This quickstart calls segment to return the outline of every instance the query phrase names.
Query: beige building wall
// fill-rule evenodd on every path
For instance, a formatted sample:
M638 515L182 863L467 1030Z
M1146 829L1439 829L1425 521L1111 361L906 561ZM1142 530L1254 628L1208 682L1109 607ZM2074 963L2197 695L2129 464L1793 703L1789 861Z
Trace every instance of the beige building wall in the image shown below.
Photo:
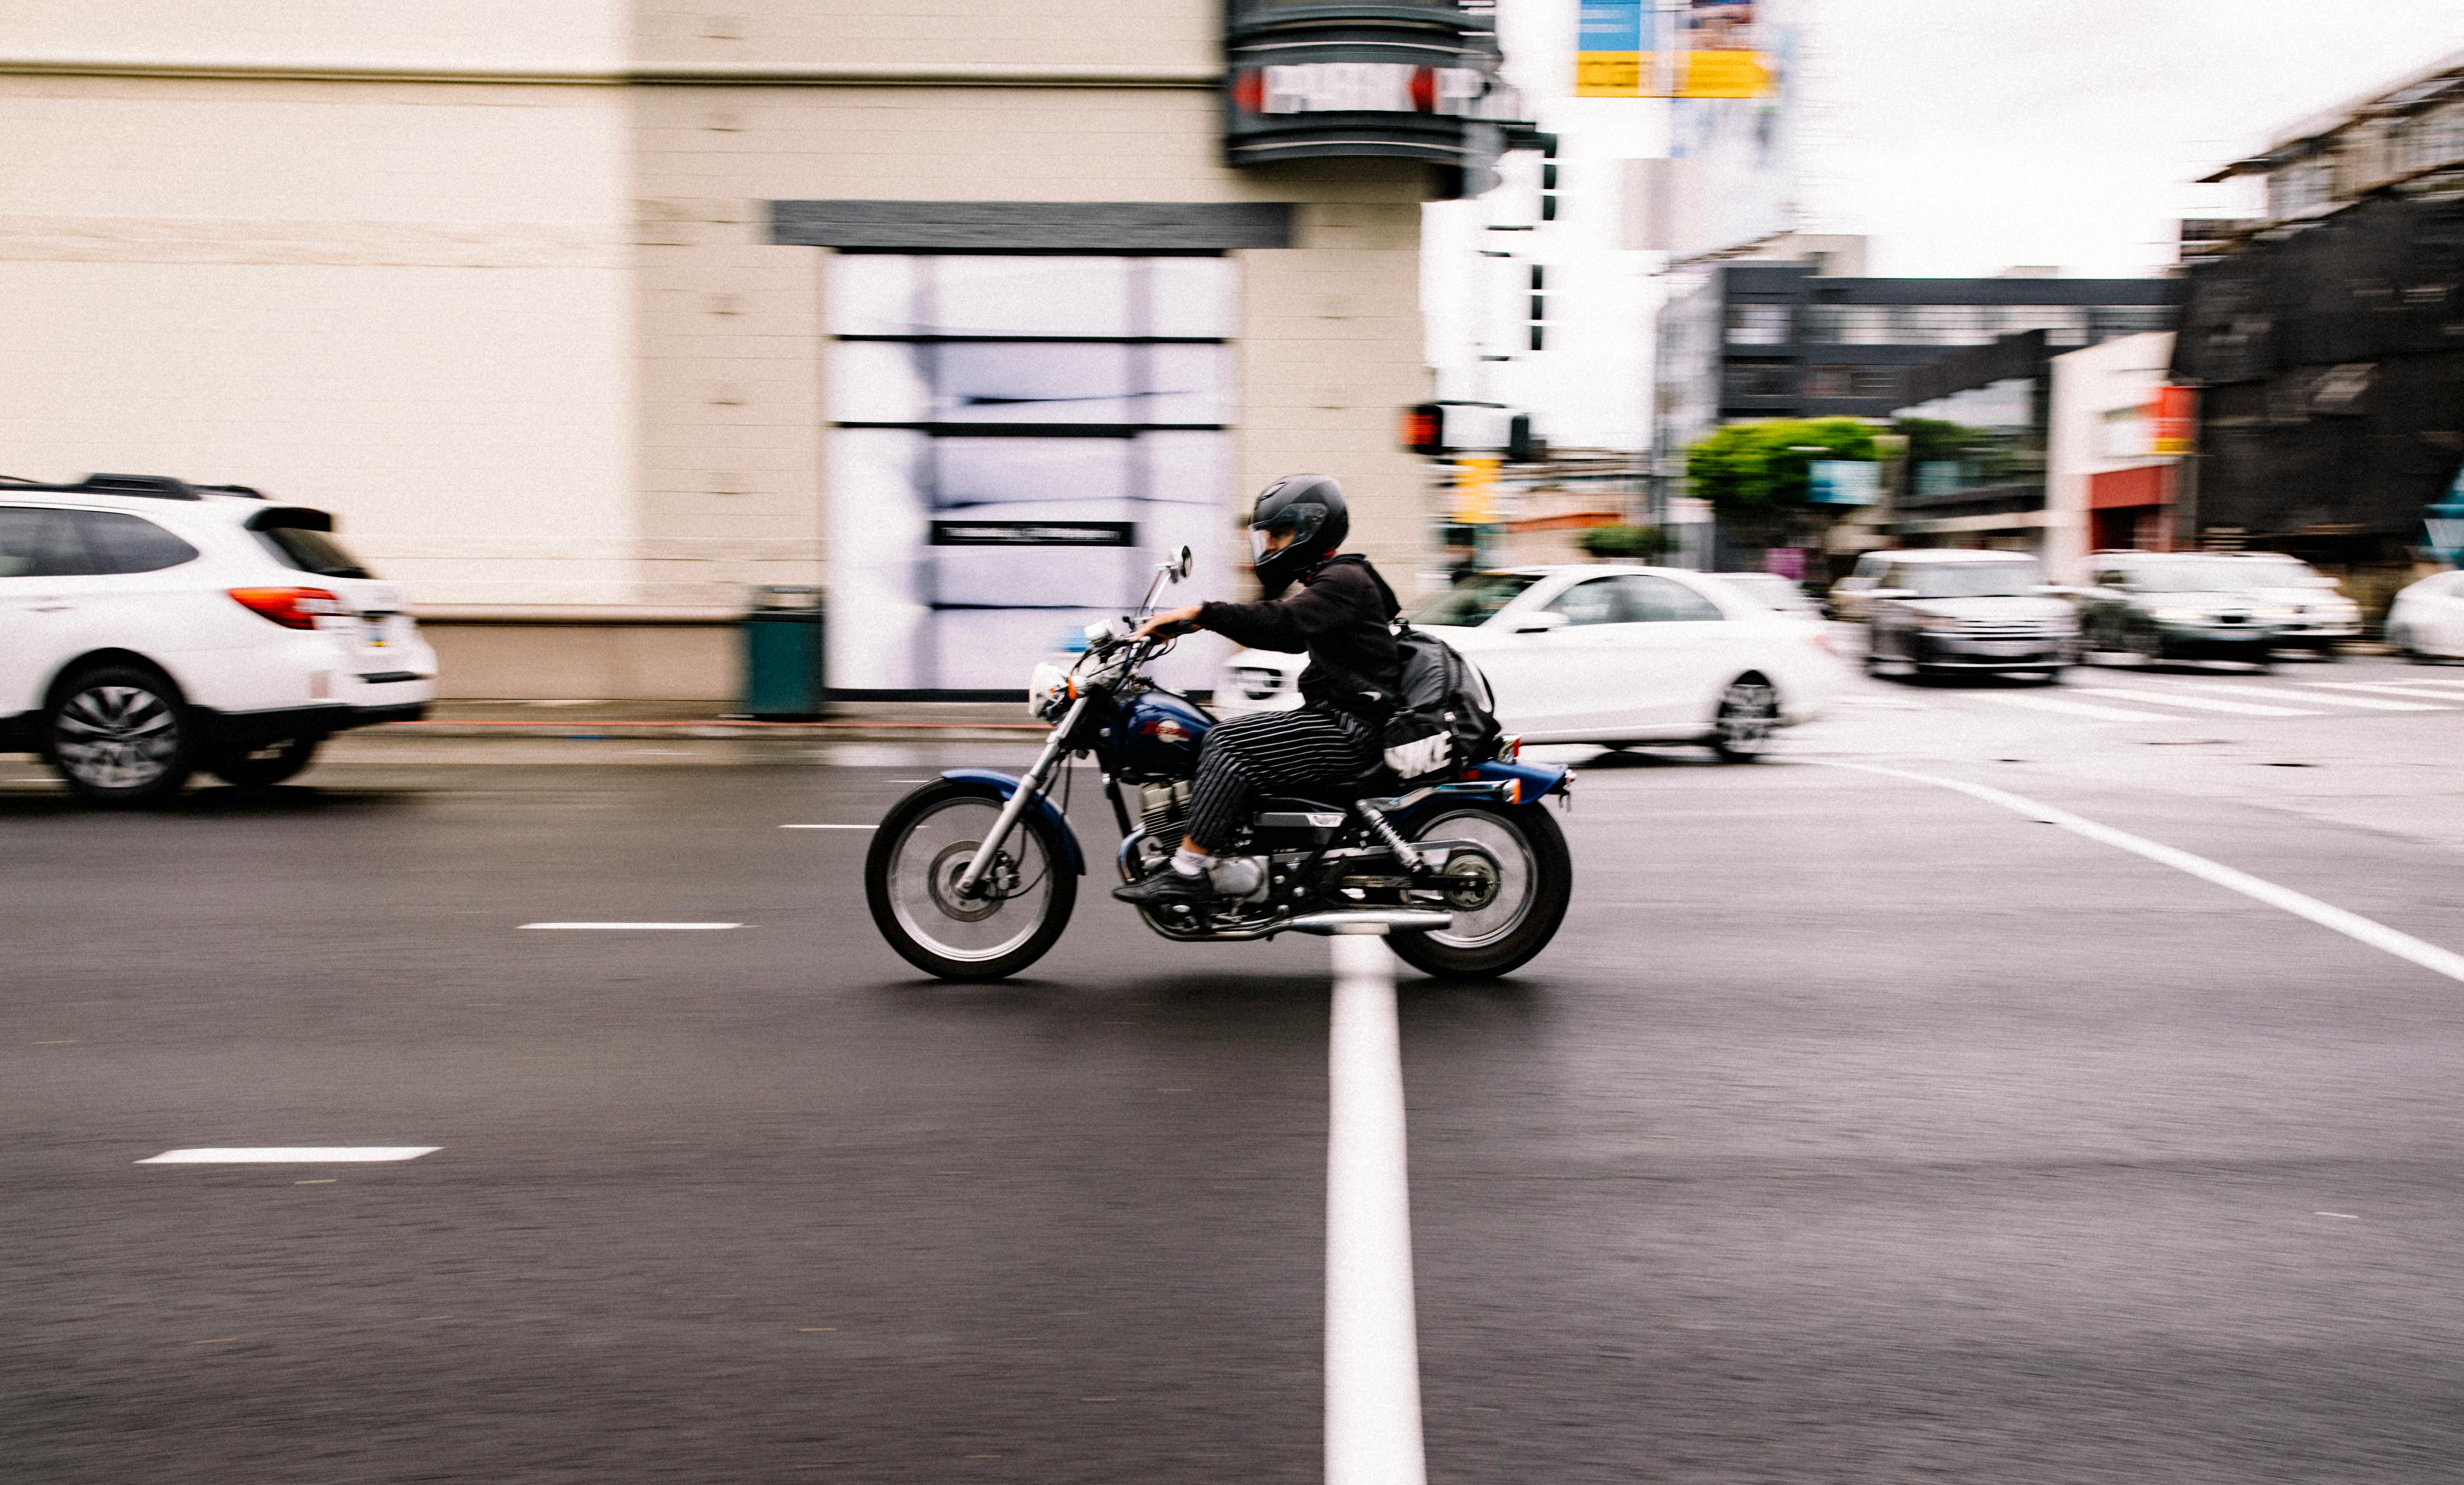
M726 696L736 685L699 623L739 608L756 583L822 581L826 553L824 250L770 243L767 203L781 199L1297 202L1294 247L1243 251L1237 480L1223 491L1226 518L1275 475L1309 469L1339 476L1353 496L1355 539L1406 589L1425 545L1426 470L1394 443L1397 410L1430 395L1417 299L1420 165L1368 160L1236 172L1221 163L1220 8L1209 0L1129 0L1093 9L1061 0L736 0L690 7L649 0L20 0L0 13L0 471L53 480L107 469L245 483L337 512L346 538L432 619L486 621L487 634L439 635L470 678L444 677L446 694ZM633 626L505 625L541 608Z
M66 480L98 469L244 483L337 512L347 539L424 602L622 602L633 600L632 342L625 207L631 142L624 94L613 88L3 76L0 83L0 471Z
M1224 491L1226 513L1279 474L1309 469L1337 475L1355 501L1357 540L1406 587L1423 546L1425 467L1396 445L1398 410L1430 395L1418 304L1419 204L1428 185L1418 165L1347 160L1270 171L1235 171L1220 164L1220 118L1212 91L1195 88L921 87L668 87L640 90L643 491L648 596L661 605L740 602L748 582L820 582L825 558L822 250L770 245L766 205L774 199L1301 202L1293 249L1243 251L1238 485Z

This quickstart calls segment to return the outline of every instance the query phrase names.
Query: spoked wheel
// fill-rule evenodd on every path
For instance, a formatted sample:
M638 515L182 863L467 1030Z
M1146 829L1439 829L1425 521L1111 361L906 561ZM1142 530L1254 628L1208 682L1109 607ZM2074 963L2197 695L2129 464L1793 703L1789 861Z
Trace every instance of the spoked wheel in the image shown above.
M173 688L158 674L130 665L91 670L74 680L51 714L45 739L47 758L74 791L91 802L115 806L147 804L178 793L195 766L187 721Z
M252 749L237 749L216 754L206 761L207 770L229 784L243 789L269 788L291 779L308 767L323 738L317 735L274 741Z
M1447 866L1448 906L1457 916L1450 929L1395 933L1389 942L1397 957L1429 974L1449 978L1485 978L1505 974L1528 962L1546 947L1562 922L1571 895L1571 860L1560 829L1542 804L1514 807L1469 805L1446 810L1419 819L1409 833L1412 840L1463 840L1485 848L1490 861Z
M1073 911L1077 884L1058 831L1040 810L1025 811L972 893L960 891L959 881L1004 806L1003 797L989 784L944 779L909 795L875 831L866 864L866 894L876 927L899 955L928 973L957 981L1005 977L1036 962L1057 940Z
M1749 674L1731 682L1722 696L1714 718L1710 745L1724 761L1735 763L1751 762L1767 753L1772 745L1780 711L1776 689L1759 676Z

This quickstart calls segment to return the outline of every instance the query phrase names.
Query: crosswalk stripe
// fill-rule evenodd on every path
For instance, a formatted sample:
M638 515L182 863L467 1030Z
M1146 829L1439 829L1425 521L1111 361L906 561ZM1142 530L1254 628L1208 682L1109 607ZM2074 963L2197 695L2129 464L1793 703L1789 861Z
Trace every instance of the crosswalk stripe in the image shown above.
M2334 682L2310 682L2302 684L2316 688L2342 690L2352 690L2397 696L2419 697L2425 694L2419 691L2408 690L2395 686L2365 683Z
M2089 688L2073 686L2065 688L2073 692L2202 710L2257 716L2300 716L2321 714L2313 711L2282 707L2233 702L2205 697L2118 688Z
M2401 702L2343 695L2299 692L2277 688L2235 684L2211 686L2207 689L2235 695L2249 695L2318 705L2393 711L2440 710L2453 709L2420 702Z
M1993 694L1987 694L1980 698L2004 705L2064 714L2124 721L2165 721L2179 720L2163 713L2136 710L2086 703L2069 702L2044 697Z
M2453 680L2430 677L2408 678L2402 680L2385 683L2409 688L2426 688L2428 693L2444 695L2464 689L2464 680Z

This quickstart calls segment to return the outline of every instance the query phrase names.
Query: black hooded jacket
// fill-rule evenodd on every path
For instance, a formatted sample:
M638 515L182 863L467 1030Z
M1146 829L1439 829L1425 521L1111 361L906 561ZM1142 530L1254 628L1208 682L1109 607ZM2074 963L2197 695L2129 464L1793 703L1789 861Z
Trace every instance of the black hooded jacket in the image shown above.
M1300 691L1308 703L1336 708L1381 729L1391 713L1400 678L1400 656L1390 626L1400 606L1386 582L1363 555L1333 556L1303 578L1297 591L1287 597L1252 603L1207 602L1201 605L1196 623L1251 648L1308 653L1311 662L1301 677Z

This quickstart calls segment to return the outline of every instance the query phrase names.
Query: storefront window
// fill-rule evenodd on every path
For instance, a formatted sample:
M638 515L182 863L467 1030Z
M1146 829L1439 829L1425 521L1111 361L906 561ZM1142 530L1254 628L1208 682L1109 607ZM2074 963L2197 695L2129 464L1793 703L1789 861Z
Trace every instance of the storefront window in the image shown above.
M1234 265L1222 257L841 254L830 260L830 686L847 691L1008 691L1087 622L1121 614L1139 597L1162 554L1191 545L1203 571L1219 571L1230 470ZM1205 684L1193 654L1183 684Z

